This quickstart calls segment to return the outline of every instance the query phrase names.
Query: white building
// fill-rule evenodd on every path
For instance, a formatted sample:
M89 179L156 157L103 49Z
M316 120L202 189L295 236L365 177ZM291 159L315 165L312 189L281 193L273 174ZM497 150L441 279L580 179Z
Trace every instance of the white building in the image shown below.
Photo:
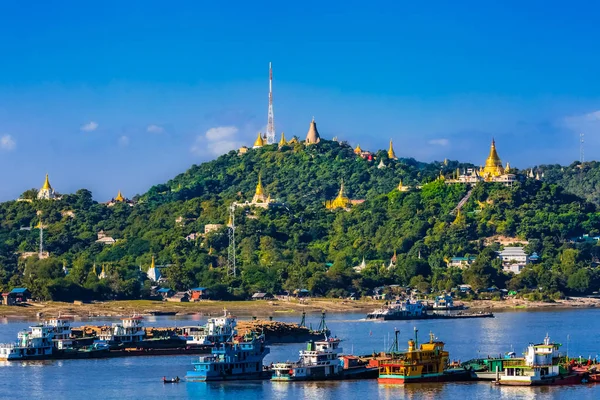
M51 186L49 182L49 177L47 173L46 176L45 181L42 187L38 192L37 198L40 199L44 199L51 200L58 199L58 197L55 192L55 191Z
M502 262L504 272L512 272L518 275L526 265L530 262L529 258L525 252L523 247L506 247L501 251L497 253L499 257Z

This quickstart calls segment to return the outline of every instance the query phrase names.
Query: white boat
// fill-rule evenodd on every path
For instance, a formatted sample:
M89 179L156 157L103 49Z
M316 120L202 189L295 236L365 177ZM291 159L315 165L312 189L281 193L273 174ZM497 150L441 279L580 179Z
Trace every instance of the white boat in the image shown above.
M197 346L210 346L221 343L232 341L232 337L235 335L237 323L236 317L230 314L225 311L223 316L215 318L210 318L203 327L186 327L182 328L187 344Z
M70 348L72 345L70 319L65 317L58 317L56 318L52 318L46 321L45 320L45 325L53 328L54 332L53 336L53 340L54 344L57 349L63 349Z
M25 330L18 333L18 338L16 343L0 344L0 360L10 361L15 360L44 359L52 356L54 349L53 339L54 337L54 327L44 324L30 326L29 330Z
M126 344L135 343L143 341L146 335L141 316L134 316L129 318L124 318L121 323L113 323L112 326L102 330L98 336L100 340L106 341L110 344L119 344L121 343Z
M342 353L342 349L339 345L341 341L336 338L329 338L325 337L325 340L307 343L307 349L300 351L300 357L298 362L289 362L277 363L272 366L273 374L272 381L293 381L341 379L343 376L343 365L339 358Z

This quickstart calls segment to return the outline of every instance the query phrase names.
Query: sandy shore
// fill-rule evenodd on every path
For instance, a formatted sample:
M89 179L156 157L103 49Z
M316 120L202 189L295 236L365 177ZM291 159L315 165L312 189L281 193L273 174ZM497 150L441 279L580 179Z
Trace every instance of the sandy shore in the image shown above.
M364 299L356 301L318 298L301 301L294 299L287 301L203 301L195 303L179 303L143 300L101 302L77 305L72 303L51 302L33 303L27 306L0 306L0 318L30 318L55 316L59 314L86 317L108 317L129 316L135 313L142 314L147 314L151 312L175 312L179 315L191 315L195 314L210 315L219 315L225 309L239 316L266 318L271 316L275 319L282 315L297 315L303 312L310 313L319 313L323 311L330 313L367 313L382 306L384 302ZM578 298L571 298L567 300L559 300L551 303L543 302L534 302L518 299L510 299L499 301L476 300L464 303L472 310L476 311L483 310L496 311L589 308L600 307L600 299Z

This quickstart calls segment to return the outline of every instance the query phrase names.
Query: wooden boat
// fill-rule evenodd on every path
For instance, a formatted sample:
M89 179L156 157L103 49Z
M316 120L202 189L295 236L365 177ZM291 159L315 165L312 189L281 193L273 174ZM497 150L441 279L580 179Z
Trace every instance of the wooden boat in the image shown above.
M164 384L173 383L178 383L180 382L180 378L177 376L176 378L166 379L166 377L163 377L163 382Z
M378 382L385 384L402 384L426 382L467 381L473 379L470 370L465 368L448 368L449 353L444 350L444 343L435 339L434 335L430 332L430 338L429 342L423 343L419 347L417 334L418 330L415 327L415 339L409 340L407 352L397 352L397 331L394 345L395 349L391 353L391 358L380 362Z

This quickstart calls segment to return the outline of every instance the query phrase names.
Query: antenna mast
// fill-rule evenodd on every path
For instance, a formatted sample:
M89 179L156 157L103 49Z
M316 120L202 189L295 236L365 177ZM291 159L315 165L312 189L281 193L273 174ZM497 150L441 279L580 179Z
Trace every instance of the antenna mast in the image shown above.
M236 268L236 254L235 231L235 210L236 204L234 201L229 208L230 216L229 214L228 240L229 238L228 255L228 275L233 275L235 278L237 273Z
M585 160L584 155L584 132L580 133L580 162L583 164Z
M273 108L272 85L272 67L270 61L269 66L269 96L268 115L268 119L266 135L267 137L267 144L275 144L275 138L274 117Z
M41 218L39 224L40 231L39 250L39 259L42 259L43 255L43 226Z

